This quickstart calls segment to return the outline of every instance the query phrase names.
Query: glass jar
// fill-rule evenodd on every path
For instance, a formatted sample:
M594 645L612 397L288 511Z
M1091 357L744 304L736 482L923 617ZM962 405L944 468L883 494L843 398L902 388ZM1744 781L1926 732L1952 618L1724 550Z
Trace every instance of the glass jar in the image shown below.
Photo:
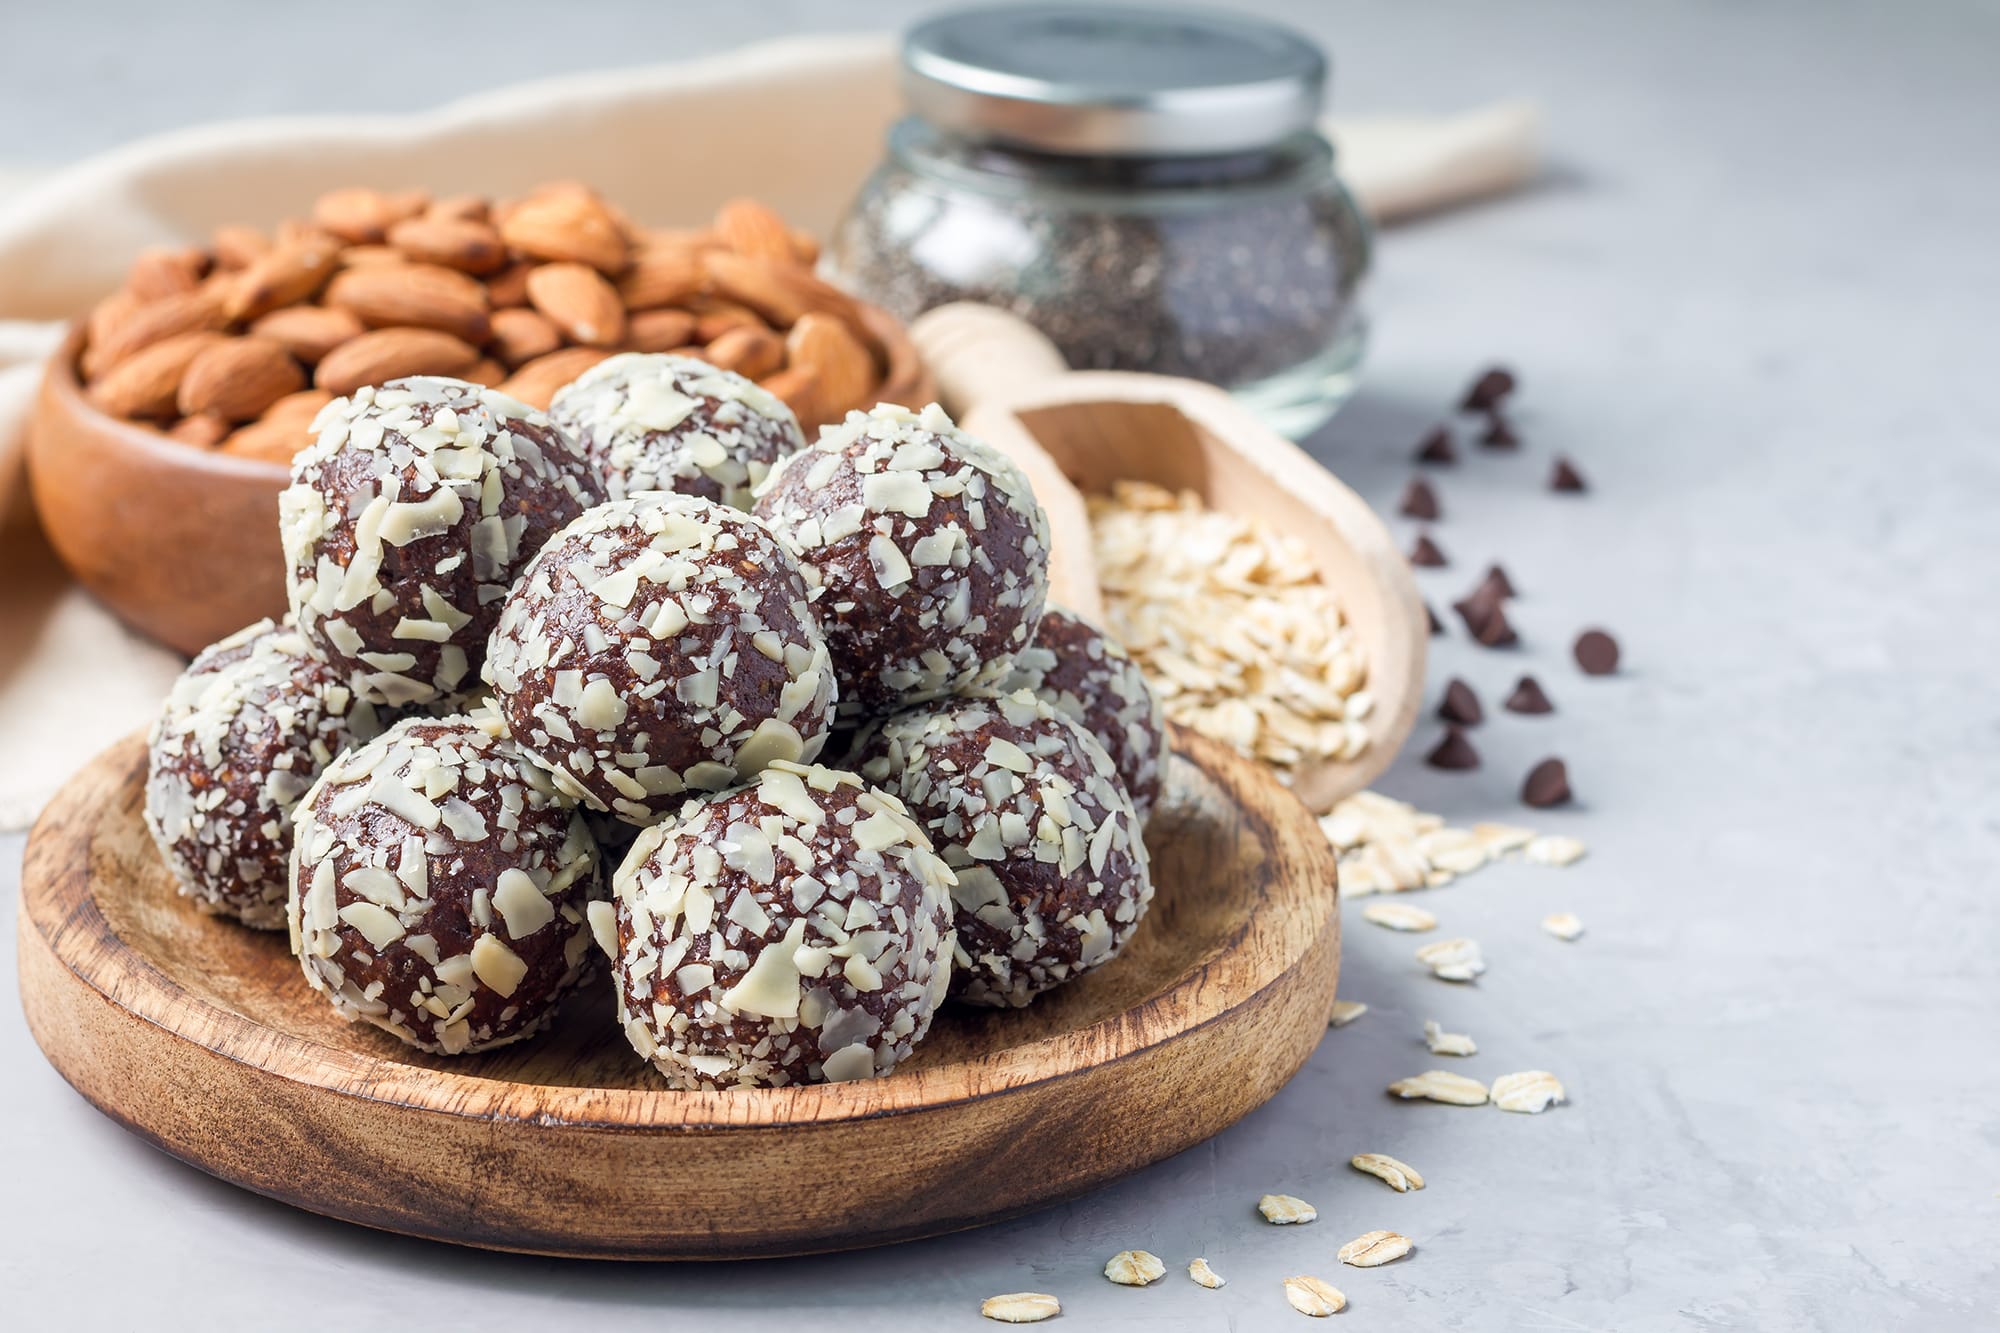
M1035 7L952 14L915 28L904 42L904 86L914 113L891 130L887 154L833 234L824 263L834 279L906 320L947 301L974 300L1011 310L1044 331L1075 368L1134 370L1197 378L1228 388L1286 433L1304 434L1323 422L1351 392L1366 340L1358 292L1369 263L1369 227L1333 170L1333 150L1314 128L1324 93L1325 61L1306 39L1269 24L1201 13Z

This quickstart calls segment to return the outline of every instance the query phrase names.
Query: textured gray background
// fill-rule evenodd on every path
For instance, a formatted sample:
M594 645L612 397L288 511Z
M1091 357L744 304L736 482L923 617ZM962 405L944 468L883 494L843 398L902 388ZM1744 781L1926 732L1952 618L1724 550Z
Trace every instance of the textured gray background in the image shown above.
M702 1312L748 1326L976 1328L980 1297L1022 1287L1059 1293L1070 1328L1296 1328L1277 1280L1312 1271L1346 1289L1345 1329L1990 1328L2000 1307L2000 1070L1996 1070L2000 720L1990 665L2000 654L2000 460L1991 431L1999 270L2000 13L1993 5L1271 4L1333 47L1341 110L1451 110L1495 95L1536 94L1551 108L1553 170L1540 190L1386 237L1374 293L1378 335L1365 392L1312 448L1385 509L1406 477L1406 449L1473 369L1498 356L1522 370L1525 456L1474 459L1440 480L1452 569L1423 576L1440 605L1501 556L1521 586L1522 650L1504 657L1443 640L1435 676L1463 672L1489 700L1531 666L1560 705L1552 719L1496 718L1477 733L1484 771L1441 776L1407 756L1381 786L1463 819L1510 816L1521 770L1549 751L1568 756L1581 804L1542 823L1587 838L1593 855L1570 871L1506 866L1424 898L1450 930L1483 940L1492 968L1475 990L1426 979L1410 940L1350 919L1342 991L1375 1011L1327 1039L1304 1073L1269 1106L1212 1142L1082 1201L978 1233L859 1255L738 1266L620 1267L480 1255L363 1232L250 1197L166 1159L91 1111L40 1061L11 1002L0 1006L0 1283L14 1327L385 1328L683 1328ZM775 32L900 23L908 5L535 5L512 0L420 12L378 0L309 8L200 0L184 6L9 5L0 46L0 162L59 162L160 127L277 110L420 107L493 81L697 53ZM1417 1039L1427 1015L1478 1038L1477 1075L1544 1066L1566 1079L1574 1104L1537 1118L1389 1101L1385 1082L1436 1064ZM1580 680L1562 649L1585 622L1618 630L1631 666L1616 680ZM1416 1254L1379 1271L1341 1269L1332 1249L1375 1226L1415 1236ZM1399 1197L1343 1166L1361 1149L1403 1155L1431 1178L1425 1193ZM1125 1246L1152 1248L1173 1271L1152 1290L1113 1288L1097 1272ZM1251 1211L1266 1189L1315 1200L1319 1223L1279 1232ZM1598 493L1570 502L1538 489L1554 449L1579 459ZM1566 947L1535 926L1552 909L1579 911L1591 933ZM0 901L12 916L21 839L0 839ZM1218 1293L1193 1288L1178 1270L1199 1252L1231 1281Z

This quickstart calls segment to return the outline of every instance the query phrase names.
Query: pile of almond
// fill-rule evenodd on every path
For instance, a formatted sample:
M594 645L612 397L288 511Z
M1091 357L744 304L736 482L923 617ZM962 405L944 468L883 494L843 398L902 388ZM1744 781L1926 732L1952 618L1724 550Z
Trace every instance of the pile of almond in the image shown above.
M148 250L132 266L125 285L92 310L80 367L89 401L112 415L143 422L196 446L288 463L319 406L358 387L409 375L448 375L492 386L539 407L588 367L618 351L682 352L756 379L789 403L808 429L873 403L885 369L884 350L853 299L812 275L818 245L754 199L733 200L703 229L642 228L581 184L557 183L510 202L349 188L322 195L308 220L285 222L271 236L245 226L220 227L207 247Z

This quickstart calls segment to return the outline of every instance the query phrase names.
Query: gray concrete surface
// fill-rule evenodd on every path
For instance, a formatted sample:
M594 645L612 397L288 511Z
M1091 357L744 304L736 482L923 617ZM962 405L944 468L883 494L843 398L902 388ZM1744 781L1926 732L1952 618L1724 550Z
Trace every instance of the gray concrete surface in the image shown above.
M1580 804L1538 822L1588 839L1592 856L1570 871L1505 866L1423 898L1450 930L1482 940L1492 968L1475 989L1429 980L1409 957L1414 941L1350 919L1342 993L1371 1003L1272 1104L1210 1143L1083 1200L985 1231L873 1253L742 1266L620 1267L481 1255L357 1231L245 1195L163 1157L88 1109L40 1060L12 1003L0 1005L0 1284L12 1328L472 1328L975 1328L982 1296L1026 1287L1059 1294L1066 1328L1298 1328L1278 1280L1316 1272L1347 1291L1343 1329L1951 1329L1994 1327L2000 1306L2000 1086L1995 1021L2000 1002L2000 715L1991 666L2000 655L2000 457L1991 434L2000 197L1992 137L2000 118L2000 13L1991 5L1279 5L1334 47L1343 109L1443 109L1523 91L1548 101L1555 165L1544 189L1385 237L1374 295L1379 333L1365 392L1311 447L1385 508L1406 477L1405 451L1472 371L1497 356L1522 372L1523 456L1474 458L1439 479L1452 569L1423 576L1441 606L1499 556L1520 583L1521 650L1500 655L1441 640L1434 675L1464 674L1492 705L1521 669L1537 671L1561 710L1549 719L1494 718L1475 734L1487 767L1445 776L1418 763L1428 728L1381 786L1458 818L1515 817L1518 775L1546 752L1569 758ZM155 127L272 109L418 106L491 81L713 48L772 31L900 21L903 5L544 6L501 0L442 18L374 0L308 10L206 0L187 6L14 8L0 50L0 162L57 161ZM1567 1081L1574 1102L1538 1118L1390 1101L1384 1083L1435 1065L1418 1036L1426 1016L1479 1039L1474 1075L1547 1067ZM1617 630L1630 665L1618 679L1583 680L1563 650L1584 623ZM1416 1253L1381 1270L1341 1269L1336 1245L1377 1226L1413 1235ZM1401 1197L1344 1167L1362 1149L1399 1154L1428 1174L1430 1189ZM1147 1291L1106 1284L1103 1260L1130 1245L1163 1255L1170 1277ZM1275 1231L1252 1211L1267 1189L1316 1201L1316 1225ZM1578 502L1539 490L1552 451L1575 456L1597 489ZM1590 934L1563 946L1535 925L1557 908L1581 913ZM12 917L21 840L0 839L0 899ZM1180 1274L1199 1253L1230 1281L1211 1293ZM453 58L379 38L453 36Z

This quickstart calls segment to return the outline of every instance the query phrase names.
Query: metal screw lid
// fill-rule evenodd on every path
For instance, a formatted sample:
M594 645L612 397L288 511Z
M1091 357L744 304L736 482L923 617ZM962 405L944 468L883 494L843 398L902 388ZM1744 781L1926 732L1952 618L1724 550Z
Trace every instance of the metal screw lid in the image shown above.
M1324 98L1327 64L1322 52L1304 36L1280 25L1213 11L1050 4L963 10L921 22L904 39L902 85L912 111L935 126L976 139L1066 154L1177 156L1233 152L1265 146L1315 125Z

